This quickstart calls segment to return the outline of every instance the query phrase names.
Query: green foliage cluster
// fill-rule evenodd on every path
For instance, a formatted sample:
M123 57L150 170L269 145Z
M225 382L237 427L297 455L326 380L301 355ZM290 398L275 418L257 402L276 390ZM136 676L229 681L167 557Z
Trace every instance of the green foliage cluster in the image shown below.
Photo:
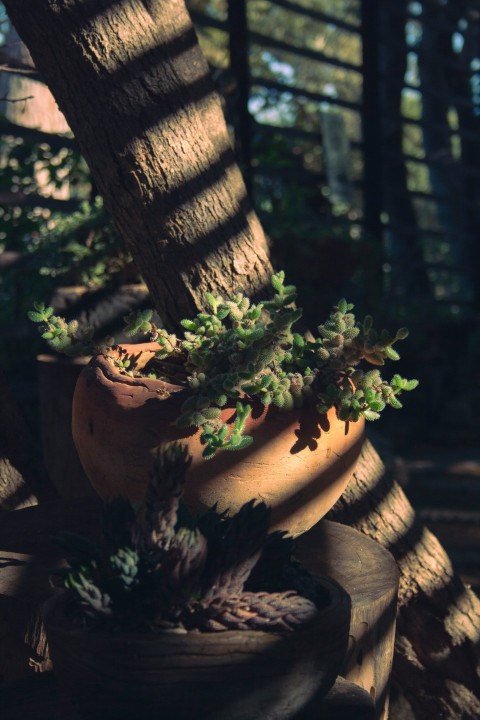
M16 205L0 207L0 243L4 243L7 250L31 252L35 247L36 232L42 231L49 220L53 225L62 215L45 208L36 194L48 187L52 189L60 189L68 184L72 198L87 198L91 188L88 170L85 162L76 149L67 147L59 147L61 139L54 137L54 148L47 144L31 140L27 129L17 128L14 137L12 128L5 129L0 121L0 190L9 193L14 192L24 193L28 199ZM65 146L72 142L65 137Z
M402 408L398 395L417 386L417 380L406 380L396 374L390 382L382 378L378 369L367 371L358 367L362 360L381 367L387 359L397 361L400 357L393 345L409 335L404 327L392 335L387 330L375 331L370 315L360 324L352 313L353 306L343 299L335 306L326 322L318 326L318 337L310 341L293 329L303 312L295 307L296 291L295 286L284 284L285 274L281 272L271 277L275 294L273 300L254 304L240 294L227 301L208 293L206 298L212 313L199 313L195 319L181 321L185 331L183 340L151 325L149 310L129 319L128 333L151 332L162 348L158 357L178 360L189 374L187 379L192 395L185 401L178 423L181 427L196 426L202 428L201 440L205 444L204 457L212 457L218 449L242 449L252 442L251 437L242 434L251 409L249 398L258 398L264 406L273 405L286 410L316 402L318 411L324 413L336 406L339 419L346 421L356 421L362 416L369 420L376 420L387 404L395 408ZM236 404L236 419L232 429L220 420L221 408L232 402Z
M280 532L268 534L269 511L265 504L251 501L229 518L212 510L195 522L181 500L186 471L190 462L185 446L172 443L163 447L157 455L144 501L134 508L121 496L105 504L103 510L103 544L66 531L54 539L68 554L69 566L58 571L63 585L71 591L70 615L75 623L102 629L153 632L175 629L180 632L189 630L218 631L230 629L293 630L312 620L318 611L315 602L295 592L295 576L311 597L316 597L314 581L291 560L292 542ZM268 593L257 585L262 573L252 573L255 567L269 567Z
M45 225L33 236L29 257L31 267L35 267L42 276L62 279L63 283L81 284L97 288L119 275L131 261L130 255L123 249L121 241L111 219L104 208L102 199L98 196L93 203L83 202L77 212L57 218L53 228Z
M41 336L54 351L63 353L70 357L90 354L92 350L92 343L93 330L89 329L85 330L80 330L78 320L73 320L68 322L62 317L54 315L54 311L52 307L46 307L44 303L34 303L34 309L28 312L28 316L31 321L40 324Z
M375 421L386 405L400 409L399 394L417 387L417 380L406 380L395 374L390 382L382 378L378 369L366 370L359 366L362 361L375 366L382 366L386 359L394 361L400 359L394 345L409 334L404 327L392 335L386 330L376 331L369 316L359 323L352 312L353 306L343 299L335 306L327 320L318 327L318 337L309 339L294 330L303 312L296 307L296 287L284 284L284 272L278 272L271 279L275 293L273 299L255 304L240 293L227 300L209 293L205 296L211 312L201 312L193 319L182 320L184 335L182 339L153 324L150 310L127 316L127 334L148 333L158 342L157 364L161 378L175 382L183 382L190 391L177 422L179 427L200 427L205 459L213 457L218 450L244 449L253 441L244 431L255 399L265 406L273 405L285 411L315 403L320 414L335 406L339 419L346 421L358 421L360 417ZM71 335L72 346L68 346L69 328L60 320L57 330L49 309L37 306L30 318L39 323L44 339L61 344L69 351L84 339ZM236 408L236 418L233 425L222 422L221 411L226 406Z

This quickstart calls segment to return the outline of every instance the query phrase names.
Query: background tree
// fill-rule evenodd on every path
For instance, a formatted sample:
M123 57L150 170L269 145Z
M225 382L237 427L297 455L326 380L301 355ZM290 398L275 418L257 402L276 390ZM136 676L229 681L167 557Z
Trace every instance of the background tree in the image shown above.
M201 308L205 290L226 294L236 287L250 294L262 293L271 270L264 234L248 200L239 170L235 165L222 112L185 5L181 0L70 0L62 4L52 0L6 0L6 6L15 25L60 105L89 165L95 183L148 284L158 312L169 328L178 325L180 318ZM453 573L450 562L434 537L415 523L413 511L399 486L385 469L373 447L367 442L349 494L343 504L342 519L356 525L388 547L396 556L403 576L397 655L397 674L419 717L473 718L480 716L480 691L474 649L480 622L480 603Z

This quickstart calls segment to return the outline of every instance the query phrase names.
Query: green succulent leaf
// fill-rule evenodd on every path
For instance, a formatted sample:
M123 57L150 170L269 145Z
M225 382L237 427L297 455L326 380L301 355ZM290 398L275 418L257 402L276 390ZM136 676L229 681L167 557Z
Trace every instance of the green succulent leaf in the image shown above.
M386 361L399 361L399 355L392 345L408 336L406 328L400 328L394 335L385 329L378 330L373 327L373 319L367 315L362 323L356 321L352 304L342 297L326 320L318 326L318 337L307 341L295 326L303 312L295 306L296 287L285 283L284 271L272 275L273 298L257 304L239 292L225 299L208 292L205 297L205 305L210 310L200 312L194 317L182 320L183 338L154 326L152 310L142 310L126 316L128 334L149 333L158 343L155 364L144 369L145 374L185 385L191 396L183 403L177 423L179 427L199 427L206 457L213 457L216 451L243 447L246 420L252 409L244 400L257 399L266 407L273 403L284 411L307 404L315 405L322 414L335 406L339 418L346 421L363 417L374 420L387 404L396 407L401 406L396 396L417 386L417 380L406 380L397 375L389 382L382 377L378 369L365 372L363 366L368 363L381 367ZM70 354L91 352L93 331L80 330L77 321L67 322L42 303L35 303L28 317L39 325L39 332L52 348ZM233 399L238 400L235 421L226 425L220 421L221 408ZM136 365L120 358L116 364L123 372L135 377Z
M227 318L230 313L230 308L225 305L221 305L217 310L217 317L221 320Z
M386 356L387 357L391 360L396 361L400 360L400 356L398 352L393 348L390 346L386 346L384 352Z
M183 319L185 320L181 320L181 324L187 331L194 332L197 328L197 322L186 319Z
M192 418L192 415L189 411L188 413L184 413L181 415L179 417L176 421L176 425L181 428L185 428L193 426L195 424Z
M46 319L43 313L36 311L28 311L27 314L28 318L32 321L36 323L42 322Z
M249 436L242 436L240 437L236 436L235 438L235 442L234 449L239 450L245 449L246 448L250 446L253 442L253 437Z
M376 412L372 410L367 409L362 413L366 420L371 421L372 421L376 420L380 418L380 416L379 412Z
M202 414L205 419L211 420L216 419L220 416L221 412L219 408L209 407L202 410Z
M283 285L285 277L285 272L281 271L271 276L271 283L274 289L279 293L281 293L283 289Z
M403 406L401 402L393 395L388 399L388 404L392 407L396 409L401 409Z

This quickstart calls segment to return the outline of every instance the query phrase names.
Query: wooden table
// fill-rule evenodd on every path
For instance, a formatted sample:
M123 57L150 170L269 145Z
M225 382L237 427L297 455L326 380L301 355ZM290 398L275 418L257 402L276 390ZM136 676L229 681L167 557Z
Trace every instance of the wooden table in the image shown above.
M3 515L0 519L0 672L6 684L16 681L31 682L29 686L17 686L16 696L20 708L28 699L28 692L39 698L49 696L46 678L32 679L33 670L47 671L51 667L38 609L52 591L49 582L50 570L60 561L60 552L50 541L51 536L64 529L94 535L98 534L100 503L95 497L73 500L57 500ZM398 581L398 571L389 553L368 538L348 527L326 521L322 521L297 541L297 557L313 573L331 576L350 594L352 610L349 646L342 675L367 693L374 701L374 715L364 715L378 720L385 720L388 713L388 681L392 663ZM347 717L356 720L365 717L355 712L350 715L340 715L347 703L358 703L359 712L372 712L365 703L365 695L339 682L328 701L338 714L321 714L318 705L306 715L302 715L302 720L312 720L316 717L326 720ZM57 720L62 715L53 715L47 720ZM22 717L30 717L25 708ZM46 715L33 716L48 719Z

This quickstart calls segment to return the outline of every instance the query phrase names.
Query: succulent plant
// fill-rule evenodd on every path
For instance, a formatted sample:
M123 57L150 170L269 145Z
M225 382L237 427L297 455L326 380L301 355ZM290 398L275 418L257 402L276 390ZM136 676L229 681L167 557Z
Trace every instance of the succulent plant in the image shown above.
M201 312L193 319L182 320L183 339L152 323L152 311L146 310L126 316L127 333L133 335L140 332L148 335L160 345L157 355L145 372L185 386L190 392L182 407L177 423L181 427L200 427L205 459L213 457L218 450L245 449L253 440L243 432L255 401L287 410L313 403L321 414L334 407L342 421L376 420L386 405L396 408L402 407L398 397L402 392L414 389L418 383L395 374L391 381L384 379L377 368L388 360L397 361L400 357L394 345L409 334L403 327L393 335L386 330L376 331L369 315L360 323L352 313L353 305L341 298L325 322L318 326L318 337L309 340L294 329L302 314L296 306L296 287L285 284L285 274L280 272L272 276L274 299L254 304L241 293L226 299L207 293L205 298L211 312ZM29 318L39 323L42 336L55 348L71 352L88 340L61 318L56 318L50 308L37 304ZM221 410L227 405L237 408L234 424L225 424L221 418ZM128 357L117 357L114 361L122 372L135 374ZM359 365L364 361L375 368L367 371Z
M264 503L248 502L231 518L212 510L196 521L181 500L186 471L190 462L185 446L172 443L161 447L154 463L146 496L139 505L132 507L128 501L120 497L104 504L102 516L103 541L97 543L77 534L64 532L53 539L67 552L69 566L58 571L63 585L70 590L69 615L74 623L93 628L146 632L199 630L212 632L233 629L289 631L309 623L315 616L322 599L317 593L314 579L291 560L292 541L281 532L268 533L270 511ZM262 568L268 564L268 587L262 587ZM296 591L296 584L305 589L306 597ZM252 572L258 564L260 572Z

